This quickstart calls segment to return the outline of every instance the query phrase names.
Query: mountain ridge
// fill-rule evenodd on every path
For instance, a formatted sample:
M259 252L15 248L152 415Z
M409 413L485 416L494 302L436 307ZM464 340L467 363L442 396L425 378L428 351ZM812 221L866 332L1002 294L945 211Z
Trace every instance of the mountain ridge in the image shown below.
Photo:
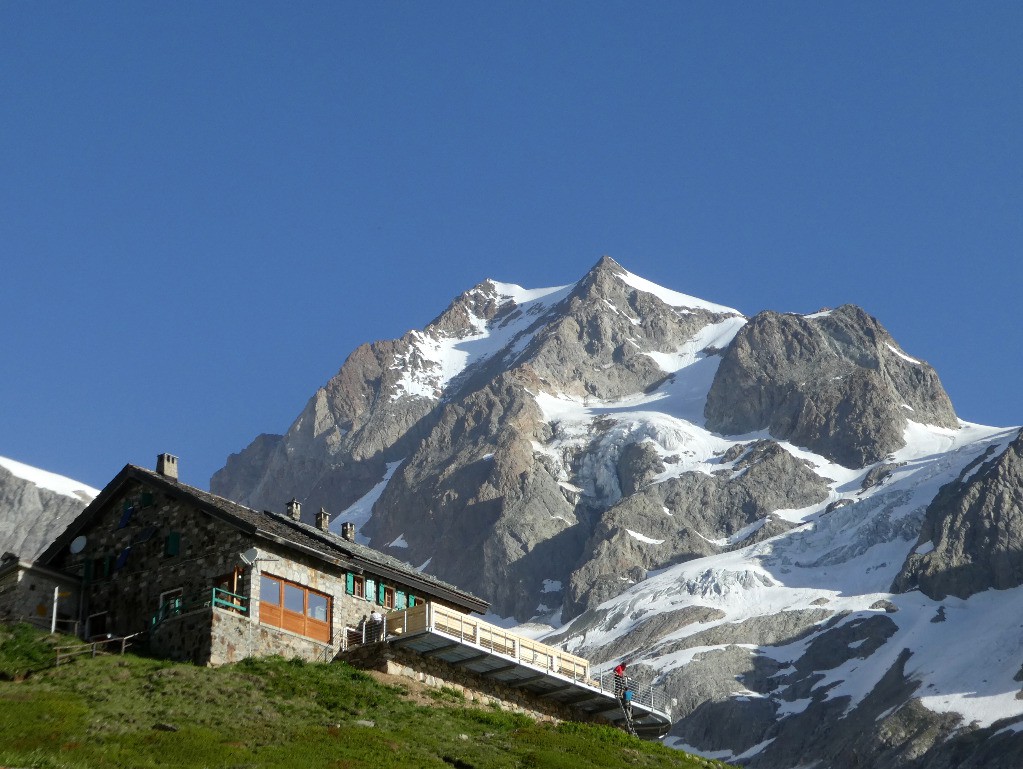
M877 320L853 304L805 315L767 311L751 316L652 284L605 256L573 285L531 291L489 279L461 294L426 329L358 348L310 402L285 436L259 438L213 477L214 493L242 490L249 506L279 507L294 495L311 511L325 505L341 521L357 522L359 538L488 599L497 615L552 626L551 639L600 663L631 657L636 676L665 685L676 699L678 716L669 743L751 767L849 766L866 759L878 766L927 766L945 745L992 737L996 724L1023 724L1023 708L1015 698L1023 660L990 648L997 685L982 682L985 671L960 665L950 678L939 666L954 661L938 640L949 629L964 651L978 626L1008 644L1014 626L989 605L994 587L1012 604L1023 580L1014 552L1023 530L1014 506L1020 489L1018 428L988 428L959 420L934 368L905 352ZM865 725L874 724L888 742L869 741ZM1023 755L1016 741L1006 755Z

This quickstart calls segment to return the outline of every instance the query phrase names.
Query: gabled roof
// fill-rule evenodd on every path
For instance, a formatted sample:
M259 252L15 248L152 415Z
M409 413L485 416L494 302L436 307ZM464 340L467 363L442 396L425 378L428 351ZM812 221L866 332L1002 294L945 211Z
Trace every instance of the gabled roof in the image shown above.
M468 610L484 613L490 607L487 601L429 575L418 572L412 565L336 535L271 511L257 511L147 469L128 464L118 474L41 555L37 562L45 565L55 560L65 549L99 514L127 483L136 481L161 490L170 497L188 500L198 508L216 518L274 546L291 550L343 569L363 569L385 578L389 578Z

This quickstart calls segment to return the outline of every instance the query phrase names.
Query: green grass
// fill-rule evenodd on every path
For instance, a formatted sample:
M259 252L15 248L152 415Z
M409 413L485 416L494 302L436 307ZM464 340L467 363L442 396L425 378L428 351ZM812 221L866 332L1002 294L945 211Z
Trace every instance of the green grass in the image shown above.
M13 624L0 624L0 680L17 680L31 673L53 664L55 658L54 647L61 645L70 645L80 643L77 639L60 635L52 636L46 635L27 623Z
M555 726L539 724L524 716L486 707L470 708L458 691L439 689L428 707L409 701L407 687L383 685L365 673L343 664L315 664L279 658L254 659L212 670L131 655L80 659L52 669L52 640L35 630L0 626L0 674L9 679L0 681L0 766L76 769L80 767L219 767L240 769L261 767L365 769L451 769L484 769L618 767L622 766L695 768L725 766L630 737L618 729L570 723Z

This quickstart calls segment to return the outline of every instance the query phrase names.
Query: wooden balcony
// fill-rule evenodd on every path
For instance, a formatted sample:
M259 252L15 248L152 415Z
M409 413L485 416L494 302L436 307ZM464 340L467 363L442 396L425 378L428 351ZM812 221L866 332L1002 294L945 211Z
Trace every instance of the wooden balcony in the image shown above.
M588 660L550 646L514 634L476 618L433 603L423 603L407 610L395 611L385 615L382 624L358 629L350 628L344 635L344 648L371 642L385 642L435 658L514 688L520 688L538 697L554 701L592 716L600 716L612 722L622 722L626 718L615 695L613 677L609 674L593 677ZM634 726L641 737L662 737L671 726L671 714L667 699L659 688L630 682L634 695L632 705Z

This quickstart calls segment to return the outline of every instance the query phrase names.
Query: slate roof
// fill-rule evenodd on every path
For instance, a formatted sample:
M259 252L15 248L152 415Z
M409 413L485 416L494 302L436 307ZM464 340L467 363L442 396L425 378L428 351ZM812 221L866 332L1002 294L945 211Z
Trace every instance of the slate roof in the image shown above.
M488 602L453 585L418 571L411 565L373 549L274 512L255 510L141 467L127 464L96 498L40 556L39 563L48 564L58 557L78 534L85 529L123 485L132 480L158 488L172 498L186 498L209 514L255 537L298 552L343 569L364 569L385 578L390 578L468 610L485 613L489 607Z

